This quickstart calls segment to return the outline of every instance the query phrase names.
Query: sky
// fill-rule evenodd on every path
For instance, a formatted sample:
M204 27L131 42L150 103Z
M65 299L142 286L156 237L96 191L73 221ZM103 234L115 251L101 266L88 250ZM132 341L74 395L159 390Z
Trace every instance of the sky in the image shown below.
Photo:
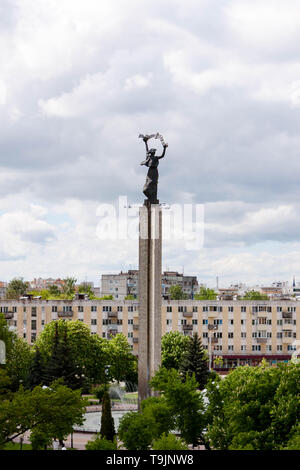
M167 152L159 167L159 198L162 203L203 205L204 242L196 249L187 249L184 240L165 240L163 246L163 268L196 275L199 281L214 287L218 275L220 287L238 282L266 285L279 280L292 282L293 276L300 280L300 177L300 60L299 51L300 29L300 2L294 0L113 0L0 0L0 280L8 281L15 276L30 280L36 277L74 277L80 282L88 280L98 285L102 274L138 267L138 242L132 239L101 239L98 232L103 220L99 214L104 204L117 207L120 197L127 197L129 204L142 205L144 198L142 192L147 169L139 164L145 158L144 145L138 134L161 132L168 144Z

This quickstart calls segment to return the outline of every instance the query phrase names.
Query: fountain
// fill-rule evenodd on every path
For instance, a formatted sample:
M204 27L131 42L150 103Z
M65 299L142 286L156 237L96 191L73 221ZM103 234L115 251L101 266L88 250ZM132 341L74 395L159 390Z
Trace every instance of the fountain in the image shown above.
M137 396L135 392L136 388L133 384L127 384L127 390L132 390L133 392L126 393L125 386L118 384L112 384L109 389L109 393L111 398L112 416L114 420L115 426L115 430L118 430L120 420L127 412L132 411L137 411L138 407L138 400ZM101 418L101 410L95 411L89 411L85 413L85 419L83 425L74 427L74 431L93 432L97 433L100 432ZM132 393L132 397L128 396Z

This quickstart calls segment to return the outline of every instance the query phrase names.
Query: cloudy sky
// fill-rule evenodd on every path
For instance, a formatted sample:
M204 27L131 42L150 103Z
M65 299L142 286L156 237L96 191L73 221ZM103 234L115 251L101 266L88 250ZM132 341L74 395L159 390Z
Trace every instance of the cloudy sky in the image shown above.
M80 282L86 279L99 284L101 274L137 267L138 253L136 240L104 240L99 238L99 207L106 203L117 207L119 196L126 196L130 204L143 203L142 191L146 169L139 164L144 158L143 142L137 138L140 133L162 132L169 145L166 157L160 164L159 200L169 204L204 204L204 245L196 250L187 250L183 241L164 241L163 267L198 275L200 281L213 286L217 275L223 287L238 281L250 284L267 284L276 280L291 281L294 275L300 280L300 52L300 4L298 0L97 0L1 0L0 7L0 281L19 276L26 278L75 276Z

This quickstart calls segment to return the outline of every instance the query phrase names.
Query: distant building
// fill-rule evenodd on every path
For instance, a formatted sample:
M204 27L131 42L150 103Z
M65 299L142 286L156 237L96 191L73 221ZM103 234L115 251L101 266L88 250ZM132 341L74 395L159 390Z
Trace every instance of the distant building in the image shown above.
M57 279L50 278L46 279L40 278L35 278L33 281L29 282L29 289L36 290L48 289L50 286L54 286L54 285L61 289L62 289L65 283L65 281L59 278Z
M5 282L1 282L0 280L0 299L5 299L6 297L7 283Z
M135 299L138 298L139 270L128 270L128 272L121 272L118 274L103 274L101 280L101 296L106 296L113 295L114 300L123 300L130 295ZM180 286L188 299L193 299L195 294L198 290L199 286L196 276L187 276L174 271L166 271L162 273L162 297L166 300L170 300L170 287L176 285Z

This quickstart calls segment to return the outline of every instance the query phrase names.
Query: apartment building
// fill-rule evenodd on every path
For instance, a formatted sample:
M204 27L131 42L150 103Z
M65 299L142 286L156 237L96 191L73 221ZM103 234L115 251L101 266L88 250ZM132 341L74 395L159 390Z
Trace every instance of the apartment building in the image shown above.
M138 295L139 270L128 270L128 272L122 272L118 274L103 274L101 280L101 295L104 296L113 295L115 300L124 300L126 296L131 295L137 299ZM166 271L162 273L162 295L165 300L170 300L170 287L174 285L179 285L188 299L193 299L194 295L198 290L199 286L196 276L189 276L173 271Z
M228 370L239 365L256 365L265 357L270 363L275 364L279 361L288 361L296 349L296 341L300 342L300 302L288 300L248 301L204 301L187 300L173 301L162 300L162 335L171 331L178 331L186 335L198 333L204 346L210 353L212 357L221 356L223 360L222 369ZM0 312L4 313L6 319L18 335L26 339L29 343L33 343L47 323L60 318L67 320L78 320L84 322L90 329L92 333L108 339L122 332L128 339L134 354L138 355L139 328L138 307L138 301L93 300L79 299L72 301L54 300L24 299L17 301L0 301Z

